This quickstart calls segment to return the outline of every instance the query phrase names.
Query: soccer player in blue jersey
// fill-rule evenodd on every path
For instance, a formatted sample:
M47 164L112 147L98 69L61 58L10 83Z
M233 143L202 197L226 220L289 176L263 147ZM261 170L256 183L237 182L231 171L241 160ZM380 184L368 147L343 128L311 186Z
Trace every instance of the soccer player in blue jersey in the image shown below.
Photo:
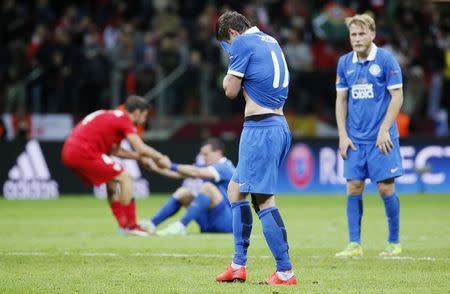
M395 256L402 252L399 237L399 200L396 193L394 179L402 175L403 171L399 142L399 135L395 121L403 102L402 75L399 65L390 52L376 46L373 42L375 35L375 21L366 14L352 16L346 19L351 44L353 51L341 57L338 62L336 87L337 91L336 106L336 117L339 134L339 147L340 153L344 160L344 176L347 180L347 218L350 242L344 250L336 254L337 257L357 257L363 254L361 243L361 220L363 213L363 206L362 195L367 177L376 184L384 203L389 233L387 246L379 256Z
M232 262L223 273L217 276L216 280L221 282L246 281L247 250L249 246L253 220L250 204L246 199L250 193L253 205L260 219L266 241L276 261L276 271L265 281L272 285L293 285L297 283L288 252L288 246L286 229L276 205L274 196L276 189L279 168L289 149L291 141L291 135L283 113L283 106L288 96L289 74L285 58L277 41L251 24L245 16L233 11L227 12L220 16L216 29L216 36L229 56L229 69L223 81L224 95L234 100L242 89L246 103L244 127L240 139L238 165L228 188L228 197L231 204L233 219L234 255Z
M163 236L168 235L185 235L187 226L193 219L199 224L201 232L232 233L232 227L231 208L226 195L227 187L235 170L235 168L231 161L224 157L224 145L222 141L216 138L210 138L203 143L200 150L200 154L204 160L205 166L177 164L171 163L170 169L161 169L149 159L148 164L151 169L163 175L173 178L199 178L204 180L198 192L190 188L183 186L177 189L175 192L154 216L149 220L140 221L140 225L150 233ZM156 227L165 220L176 213L183 206L187 207L187 211L181 219L171 224L166 228L160 231L156 231Z

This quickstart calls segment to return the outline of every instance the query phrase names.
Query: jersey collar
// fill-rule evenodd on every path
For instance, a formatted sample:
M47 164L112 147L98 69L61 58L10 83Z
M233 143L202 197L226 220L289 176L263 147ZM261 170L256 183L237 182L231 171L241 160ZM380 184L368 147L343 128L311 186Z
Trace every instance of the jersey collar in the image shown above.
M243 33L244 34L249 34L261 32L260 31L256 26L254 26L250 28Z
M370 52L366 60L367 61L371 61L375 60L376 55L378 47L373 43L372 43L371 47ZM357 63L358 62L357 53L355 52L353 52L352 62L355 63Z

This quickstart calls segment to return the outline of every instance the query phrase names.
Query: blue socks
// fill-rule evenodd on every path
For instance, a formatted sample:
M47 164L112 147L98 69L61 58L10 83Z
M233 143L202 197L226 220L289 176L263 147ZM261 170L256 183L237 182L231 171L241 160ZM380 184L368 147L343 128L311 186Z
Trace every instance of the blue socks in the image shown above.
M399 243L399 221L400 207L399 200L396 193L394 193L385 197L382 197L384 203L386 215L388 223L389 232L388 243Z
M347 195L347 218L349 234L349 238L350 242L354 242L361 243L361 221L363 213L363 208L362 195Z
M288 271L292 269L292 267L288 253L289 247L287 241L287 235L286 231L285 226L277 208L275 207L271 207L262 210L257 213L261 221L262 226L264 235L267 243L276 261L276 268L278 272Z
M175 196L171 196L165 204L160 209L154 216L151 220L155 226L159 225L162 222L168 218L173 215L180 209L181 205L181 204L178 200L173 197Z
M247 261L247 250L249 246L253 220L250 206L249 201L243 200L237 202L231 203L232 215L232 221L234 241L234 252L233 263L240 265L245 266Z
M211 200L207 195L200 193L199 193L197 197L195 197L188 208L186 213L180 221L184 226L187 226L192 220L196 218L203 212L207 210L208 210L209 206L210 206Z

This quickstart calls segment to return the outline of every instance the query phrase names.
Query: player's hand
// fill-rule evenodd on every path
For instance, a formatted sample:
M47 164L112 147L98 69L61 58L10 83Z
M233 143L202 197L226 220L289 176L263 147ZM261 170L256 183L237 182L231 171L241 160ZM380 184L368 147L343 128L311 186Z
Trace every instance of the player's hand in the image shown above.
M161 168L167 169L170 168L172 162L171 161L169 157L165 155L162 157L157 161L156 162L157 165Z
M158 167L154 160L148 157L141 157L139 160L141 164L144 168L148 170L153 171L158 169Z
M393 149L393 145L389 132L389 130L380 129L377 136L376 145L380 150L383 154L387 154Z
M339 140L339 148L340 154L345 161L347 158L347 152L349 147L353 149L352 150L356 151L357 150L350 138L347 136L341 136Z

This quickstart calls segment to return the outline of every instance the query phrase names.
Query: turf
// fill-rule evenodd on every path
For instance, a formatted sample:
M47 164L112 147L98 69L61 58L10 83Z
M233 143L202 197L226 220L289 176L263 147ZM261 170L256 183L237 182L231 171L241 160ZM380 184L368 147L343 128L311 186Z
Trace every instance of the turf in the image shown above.
M214 276L222 271L230 261L232 253L232 236L222 234L199 234L197 225L191 223L187 237L125 237L117 235L114 221L105 201L87 197L63 197L57 200L43 201L12 201L0 200L0 293L450 293L450 195L401 195L401 236L404 252L400 259L383 259L376 256L385 244L386 228L382 201L376 197L366 197L364 203L363 236L364 258L356 260L342 260L334 258L334 253L346 246L345 198L333 196L309 197L278 197L277 201L288 230L291 255L300 284L293 287L273 287L258 284L274 270L274 262L262 236L260 224L255 214L248 266L248 281L244 284L219 284L214 281ZM138 201L139 217L150 216L165 201L166 197L153 196L148 199Z

